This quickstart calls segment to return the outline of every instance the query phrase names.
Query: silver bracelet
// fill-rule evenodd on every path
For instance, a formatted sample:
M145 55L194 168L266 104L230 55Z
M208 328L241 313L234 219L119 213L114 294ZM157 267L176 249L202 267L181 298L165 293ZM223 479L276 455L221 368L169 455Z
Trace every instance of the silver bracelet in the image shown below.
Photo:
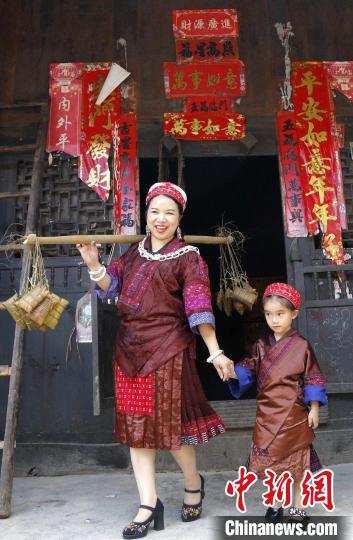
M99 271L101 273L97 274L99 273L94 274L96 275L90 274L90 279L95 282L97 282L104 278L107 272L105 265L104 267L103 265Z
M224 350L219 349L219 350L214 351L206 360L207 363L213 363L213 360L222 354L224 354Z
M91 275L95 275L100 273L104 267L104 265L101 265L98 270L89 270L88 268L88 273Z

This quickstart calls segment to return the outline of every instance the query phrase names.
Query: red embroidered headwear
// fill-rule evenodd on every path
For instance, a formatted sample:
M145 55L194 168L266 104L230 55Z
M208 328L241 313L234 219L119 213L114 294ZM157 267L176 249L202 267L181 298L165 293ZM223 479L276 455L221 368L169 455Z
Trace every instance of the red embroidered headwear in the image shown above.
M266 288L264 293L263 298L273 295L279 296L284 298L290 301L296 309L299 309L302 299L300 293L292 286L285 283L276 282L271 284Z
M152 185L149 190L146 199L146 204L154 197L160 195L166 195L172 198L179 203L182 207L184 212L186 206L187 196L183 189L173 183L169 182L159 182Z

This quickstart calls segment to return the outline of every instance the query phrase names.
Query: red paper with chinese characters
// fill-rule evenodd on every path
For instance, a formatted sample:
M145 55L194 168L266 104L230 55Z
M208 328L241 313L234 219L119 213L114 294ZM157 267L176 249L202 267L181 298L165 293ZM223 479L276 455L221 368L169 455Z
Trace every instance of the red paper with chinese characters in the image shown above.
M282 184L286 233L288 237L306 237L308 233L306 225L305 211L299 166L299 160L297 148L298 145L295 127L295 116L294 112L287 111L277 112L277 132L279 147L279 158Z
M336 264L344 264L344 258L340 219L335 186L335 167L334 144L331 133L330 104L329 87L325 69L322 62L292 62L292 71L293 102L296 119L296 126L298 141L299 161L308 219L307 225L309 233L315 234L319 224L323 234L322 245L325 253Z
M331 87L337 90L343 94L351 101L353 101L353 64L352 60L347 62L325 62L325 64L328 74Z
M110 63L97 64L85 64L83 76L83 101L82 122L81 143L80 147L79 174L81 180L97 193L102 200L106 201L109 197L110 185L110 172L108 164L108 160L112 138L112 127L120 110L120 93L119 88L114 90L103 102L100 106L95 103L110 68Z
M239 35L237 13L235 9L207 9L203 10L173 10L173 32L175 38L205 37L228 36L236 37Z
M82 85L82 63L60 63L50 65L50 88L49 92L51 98L46 151L49 152L61 151L75 157L80 154L80 144Z
M205 64L207 63L189 63L179 64L172 62L164 62L164 82L165 94L167 98L187 97L194 96L218 95L240 96L245 95L246 91L245 66L241 60L235 60L231 62Z
M120 208L115 210L115 215L119 214L120 220L120 234L136 234L136 200L137 162L137 138L136 113L122 113L118 119L118 173L119 177L117 189L120 191Z
M164 113L164 121L163 126L165 134L171 134L180 139L197 140L238 140L245 136L245 116L233 113L223 113Z
M216 38L190 39L176 39L176 57L177 63L210 62L228 62L231 60L238 58L236 39L227 37L214 37Z
M231 103L231 98L227 96L217 97L203 96L199 96L201 97L184 98L184 112L194 113L199 112L203 113L205 112L209 113L222 112L220 113L229 112L235 112L235 107L233 103Z

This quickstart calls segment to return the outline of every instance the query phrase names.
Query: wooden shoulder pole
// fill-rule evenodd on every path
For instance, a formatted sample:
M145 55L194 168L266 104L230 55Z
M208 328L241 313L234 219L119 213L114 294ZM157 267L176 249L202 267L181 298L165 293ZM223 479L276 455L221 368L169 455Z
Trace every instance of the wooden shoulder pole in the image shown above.
M0 482L0 518L6 518L10 516L13 483L14 465L14 453L21 379L23 362L23 343L24 331L16 324L14 339L9 390L6 419ZM31 181L31 186L27 217L26 226L26 236L35 231L40 202L46 134L48 119L48 107L45 103L42 107L40 124L38 129ZM22 287L25 277L25 267L32 248L31 246L25 246L22 261L22 266L20 280L20 288Z

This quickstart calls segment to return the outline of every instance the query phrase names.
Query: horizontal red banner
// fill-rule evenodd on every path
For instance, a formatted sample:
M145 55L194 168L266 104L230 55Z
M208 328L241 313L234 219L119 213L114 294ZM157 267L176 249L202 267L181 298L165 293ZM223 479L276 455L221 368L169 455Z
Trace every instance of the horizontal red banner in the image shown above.
M234 38L215 37L211 39L176 39L176 58L178 63L197 62L228 62L231 60L238 58L236 39Z
M192 113L199 112L203 113L206 112L214 113L215 112L235 112L235 106L231 102L231 98L227 96L218 97L204 96L199 96L201 97L187 98L184 99L184 112L188 112Z
M234 60L233 62L208 64L204 63L193 63L177 64L173 62L164 62L164 84L166 97L170 98L211 95L211 96L222 95L243 96L246 92L245 68L242 60Z
M209 113L164 113L164 134L171 134L180 139L197 140L201 140L205 139L212 140L238 140L245 136L245 119L244 115L232 113L227 114L217 113L207 114Z
M204 10L173 10L173 31L175 38L227 36L231 36L235 37L239 35L237 13L235 9L208 9Z

